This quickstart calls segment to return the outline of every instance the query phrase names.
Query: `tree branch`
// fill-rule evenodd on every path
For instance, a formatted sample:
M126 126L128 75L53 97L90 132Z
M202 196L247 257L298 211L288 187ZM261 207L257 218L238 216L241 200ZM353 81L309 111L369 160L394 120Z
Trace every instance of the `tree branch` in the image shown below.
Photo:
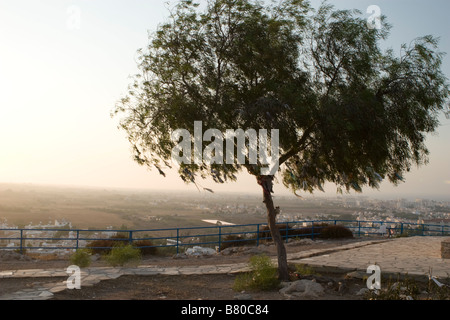
M306 141L310 136L310 134L316 124L315 120L305 131L302 136L300 140L298 140L295 146L294 146L288 151L279 158L279 166L280 166L290 158L299 152L300 152Z

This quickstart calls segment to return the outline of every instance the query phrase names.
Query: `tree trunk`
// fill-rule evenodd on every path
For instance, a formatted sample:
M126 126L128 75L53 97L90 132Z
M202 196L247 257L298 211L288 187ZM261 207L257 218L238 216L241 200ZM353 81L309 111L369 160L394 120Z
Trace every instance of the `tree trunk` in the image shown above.
M289 280L289 276L287 260L287 256L285 246L279 230L276 224L276 216L279 212L279 207L275 208L273 202L271 194L272 192L273 180L273 176L258 176L258 184L262 185L263 191L263 201L267 209L267 213L268 223L272 238L275 244L277 249L278 267L278 275L280 280L285 281Z

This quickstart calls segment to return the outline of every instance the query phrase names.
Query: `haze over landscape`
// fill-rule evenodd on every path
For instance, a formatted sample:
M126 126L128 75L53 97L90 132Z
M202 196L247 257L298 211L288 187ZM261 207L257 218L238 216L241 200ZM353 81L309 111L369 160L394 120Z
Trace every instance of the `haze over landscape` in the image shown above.
M115 104L125 93L130 81L128 77L136 72L136 50L146 46L149 31L153 31L168 15L166 0L139 1L103 0L90 1L72 0L0 0L0 183L3 191L10 189L9 184L92 187L103 189L137 189L167 191L183 190L197 192L194 185L185 185L175 172L169 172L166 178L133 162L129 144L124 134L117 129L117 122L109 116ZM435 0L431 4L424 1L370 1L345 0L330 2L339 8L356 8L365 13L368 6L374 4L379 6L393 27L386 46L399 50L401 43L408 43L416 37L431 34L440 38L440 50L450 53L449 19L450 3L445 0ZM410 197L450 200L450 121L442 115L438 135L430 136L427 143L430 151L429 165L411 171L397 188L383 182L379 191L364 189L363 195L388 198ZM210 180L202 181L201 186L213 189L216 193L231 192L262 193L251 175L243 174L236 183L219 185ZM288 195L289 191L280 184L275 184L275 195ZM445 56L442 70L450 77L450 56ZM336 197L336 188L330 184L321 195ZM317 6L320 1L312 1L313 6Z

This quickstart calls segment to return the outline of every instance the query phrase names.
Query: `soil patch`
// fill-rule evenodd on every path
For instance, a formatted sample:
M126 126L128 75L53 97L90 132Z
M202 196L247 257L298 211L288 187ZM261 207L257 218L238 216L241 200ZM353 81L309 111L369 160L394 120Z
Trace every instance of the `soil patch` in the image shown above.
M256 300L287 300L286 296L280 294L278 290L247 292L237 292L232 289L236 275L219 274L221 275L188 275L165 276L161 275L153 276L123 276L114 280L103 281L92 287L88 287L77 290L66 290L58 293L52 298L56 300L169 300L235 300L245 296L245 299ZM335 280L327 279L330 285L323 282L321 283L325 290L325 294L320 296L320 300L360 300L363 298L355 294L363 287L362 281L350 280L344 280L343 276L339 276L334 275ZM339 292L339 281L345 281L346 285L345 291ZM305 297L304 300L310 300L312 297Z

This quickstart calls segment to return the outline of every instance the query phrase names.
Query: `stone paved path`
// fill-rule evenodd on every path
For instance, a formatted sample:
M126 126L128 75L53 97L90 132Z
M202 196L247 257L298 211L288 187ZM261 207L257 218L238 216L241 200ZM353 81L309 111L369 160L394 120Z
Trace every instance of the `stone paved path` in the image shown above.
M450 259L440 259L440 244L444 237L410 237L402 238L357 242L329 249L320 249L310 250L287 255L290 264L303 264L325 269L347 271L361 271L366 272L368 266L374 264L379 265L382 273L407 274L413 276L428 276L431 267L432 275L438 278L446 278L450 276ZM82 287L91 286L101 281L117 278L124 275L188 275L234 273L247 272L247 262L238 264L193 266L183 267L160 267L152 265L144 265L132 268L121 268L107 267L87 268L81 270L81 281ZM50 300L53 294L67 289L66 281L52 283L44 284L40 287L32 289L24 289L11 294L1 296L0 300ZM64 270L58 269L52 270L35 269L25 270L0 271L0 278L41 277L63 277L67 279L70 275Z
M361 270L366 271L368 266L375 264L380 267L382 274L400 274L412 276L428 276L431 270L432 276L445 279L450 276L450 259L442 259L440 254L442 237L408 237L406 238L399 238L371 244L364 246L355 247L349 250L343 250L326 254L322 254L317 256L290 260L291 263L295 263L306 264L311 266L352 270Z

